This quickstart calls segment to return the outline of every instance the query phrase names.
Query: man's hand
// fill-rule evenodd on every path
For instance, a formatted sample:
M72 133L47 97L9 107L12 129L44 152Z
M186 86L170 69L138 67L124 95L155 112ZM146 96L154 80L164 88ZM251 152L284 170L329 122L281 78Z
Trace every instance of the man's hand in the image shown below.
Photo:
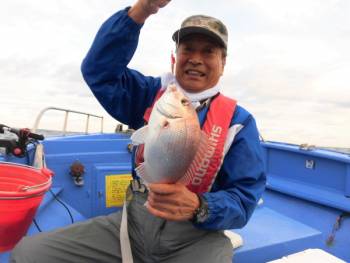
M179 221L183 221L187 220L192 219L195 211L199 206L199 200L197 195L186 188L186 186L177 183L177 184L148 184L149 189L148 200L146 206L149 212L155 216L163 218L167 220Z
M147 18L151 15L157 13L159 9L167 5L171 0L138 0L134 6L129 10L128 15L136 22L140 24L144 23Z
M145 10L150 14L154 14L158 12L159 8L165 7L171 0L139 0L139 1L144 9Z

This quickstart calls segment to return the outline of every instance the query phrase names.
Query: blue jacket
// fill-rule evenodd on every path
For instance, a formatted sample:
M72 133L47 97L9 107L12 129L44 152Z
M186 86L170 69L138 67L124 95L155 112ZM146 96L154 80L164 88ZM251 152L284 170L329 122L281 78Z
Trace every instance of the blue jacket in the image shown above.
M126 68L132 58L137 47L140 31L143 26L134 22L127 14L128 8L118 12L111 17L101 26L87 55L82 64L82 70L83 76L93 93L105 110L116 119L134 129L142 127L144 123L143 116L145 111L152 103L158 90L162 86L160 77L145 76L136 70ZM266 180L261 146L255 121L251 114L238 105L231 122L231 126L235 124L241 124L245 127L238 133L225 157L221 168L210 192L204 194L209 206L209 217L205 223L197 224L198 228L217 230L224 229L241 228L247 223L255 208L264 190ZM199 114L199 121L203 124L207 110L205 107Z

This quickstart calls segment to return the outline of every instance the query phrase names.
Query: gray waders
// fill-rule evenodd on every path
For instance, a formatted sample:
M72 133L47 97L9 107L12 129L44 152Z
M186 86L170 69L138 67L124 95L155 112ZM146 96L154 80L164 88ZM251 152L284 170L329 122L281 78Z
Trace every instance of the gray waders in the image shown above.
M144 206L148 193L134 192L128 206L128 230L134 263L154 263L158 262L177 263L217 263L227 263L232 261L233 248L230 240L220 231L208 231L195 228L190 221L181 222L169 221L151 215ZM100 216L50 232L41 233L30 237L24 237L18 244L13 251L10 262L27 263L33 263L94 262L118 263L122 261L120 241L119 241L122 213L118 212L105 216Z

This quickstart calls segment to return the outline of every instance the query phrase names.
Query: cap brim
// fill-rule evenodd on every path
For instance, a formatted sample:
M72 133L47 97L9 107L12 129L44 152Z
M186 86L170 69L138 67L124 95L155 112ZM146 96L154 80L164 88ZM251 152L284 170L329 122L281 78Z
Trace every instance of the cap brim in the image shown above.
M179 42L185 37L194 34L200 34L205 35L211 38L220 45L225 48L227 48L225 42L217 35L211 31L207 29L200 27L185 27L178 30L173 34L172 38L175 42Z

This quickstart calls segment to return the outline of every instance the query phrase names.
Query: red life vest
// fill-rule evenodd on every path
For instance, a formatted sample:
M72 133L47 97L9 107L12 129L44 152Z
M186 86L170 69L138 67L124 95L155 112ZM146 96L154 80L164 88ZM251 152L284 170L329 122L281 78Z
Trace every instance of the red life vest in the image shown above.
M210 191L210 189L221 167L224 157L224 147L227 135L233 115L234 114L237 102L221 94L219 94L211 101L202 130L205 132L209 139L209 143L208 150L201 161L197 169L193 173L193 177L191 181L187 186L188 189L195 193L202 193ZM152 105L145 110L144 119L148 123L155 102L161 97L165 90L166 89L160 89L157 94ZM135 159L136 166L144 161L143 154L144 146L140 145L136 153Z

